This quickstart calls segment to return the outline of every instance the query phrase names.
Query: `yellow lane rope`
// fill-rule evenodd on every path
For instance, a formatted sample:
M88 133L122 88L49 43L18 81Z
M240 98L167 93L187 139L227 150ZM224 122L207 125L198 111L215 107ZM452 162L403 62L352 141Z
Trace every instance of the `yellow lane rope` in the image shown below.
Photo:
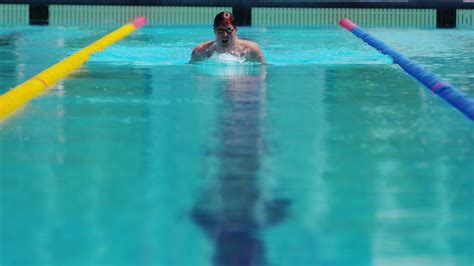
M146 24L146 17L138 17L130 22L101 38L90 45L82 49L61 61L43 71L27 81L8 91L2 95L0 95L0 121L4 120L5 118L13 113L30 100L39 95L49 88L62 78L79 67L90 58L90 55L96 52L101 51L111 44L123 38L138 28Z

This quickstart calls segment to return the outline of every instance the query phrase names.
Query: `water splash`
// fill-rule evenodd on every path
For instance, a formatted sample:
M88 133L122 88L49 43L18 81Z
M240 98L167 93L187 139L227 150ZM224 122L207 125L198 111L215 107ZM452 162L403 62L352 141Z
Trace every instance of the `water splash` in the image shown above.
M226 53L215 53L207 60L202 62L205 64L218 65L239 65L243 63L245 63L245 58L230 54Z

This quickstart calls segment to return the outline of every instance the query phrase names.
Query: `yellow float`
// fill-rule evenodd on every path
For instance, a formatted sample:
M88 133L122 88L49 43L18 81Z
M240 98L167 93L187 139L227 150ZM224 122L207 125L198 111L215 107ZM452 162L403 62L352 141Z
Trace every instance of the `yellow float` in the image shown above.
M146 24L146 17L138 17L125 25L106 35L93 43L43 71L25 82L12 89L0 96L0 121L1 121L14 112L30 100L40 94L53 85L62 78L79 67L90 58L90 55L96 52L101 51L111 44L123 38L138 28Z

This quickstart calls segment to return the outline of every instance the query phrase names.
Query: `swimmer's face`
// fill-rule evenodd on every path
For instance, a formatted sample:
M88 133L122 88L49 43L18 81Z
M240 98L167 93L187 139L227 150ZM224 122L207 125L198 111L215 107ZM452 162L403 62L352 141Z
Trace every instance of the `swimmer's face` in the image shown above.
M224 48L229 47L233 44L236 39L236 35L237 29L229 22L225 21L218 26L214 28L214 32L216 37L216 41L218 45Z

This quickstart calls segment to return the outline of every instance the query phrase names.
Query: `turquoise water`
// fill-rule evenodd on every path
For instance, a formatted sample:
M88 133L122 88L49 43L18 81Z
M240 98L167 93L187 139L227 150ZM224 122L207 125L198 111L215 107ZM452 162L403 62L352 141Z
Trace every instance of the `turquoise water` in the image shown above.
M307 29L274 29L240 28L239 35L259 42L270 64L266 66L257 65L187 64L192 46L213 36L208 28L145 28L91 58L89 62L0 125L0 265L390 265L474 265L474 123L407 75L389 60L341 28ZM2 93L110 31L106 29L27 27L0 29L0 89ZM387 29L372 28L367 30L407 56L474 97L474 57L472 53L474 30Z

